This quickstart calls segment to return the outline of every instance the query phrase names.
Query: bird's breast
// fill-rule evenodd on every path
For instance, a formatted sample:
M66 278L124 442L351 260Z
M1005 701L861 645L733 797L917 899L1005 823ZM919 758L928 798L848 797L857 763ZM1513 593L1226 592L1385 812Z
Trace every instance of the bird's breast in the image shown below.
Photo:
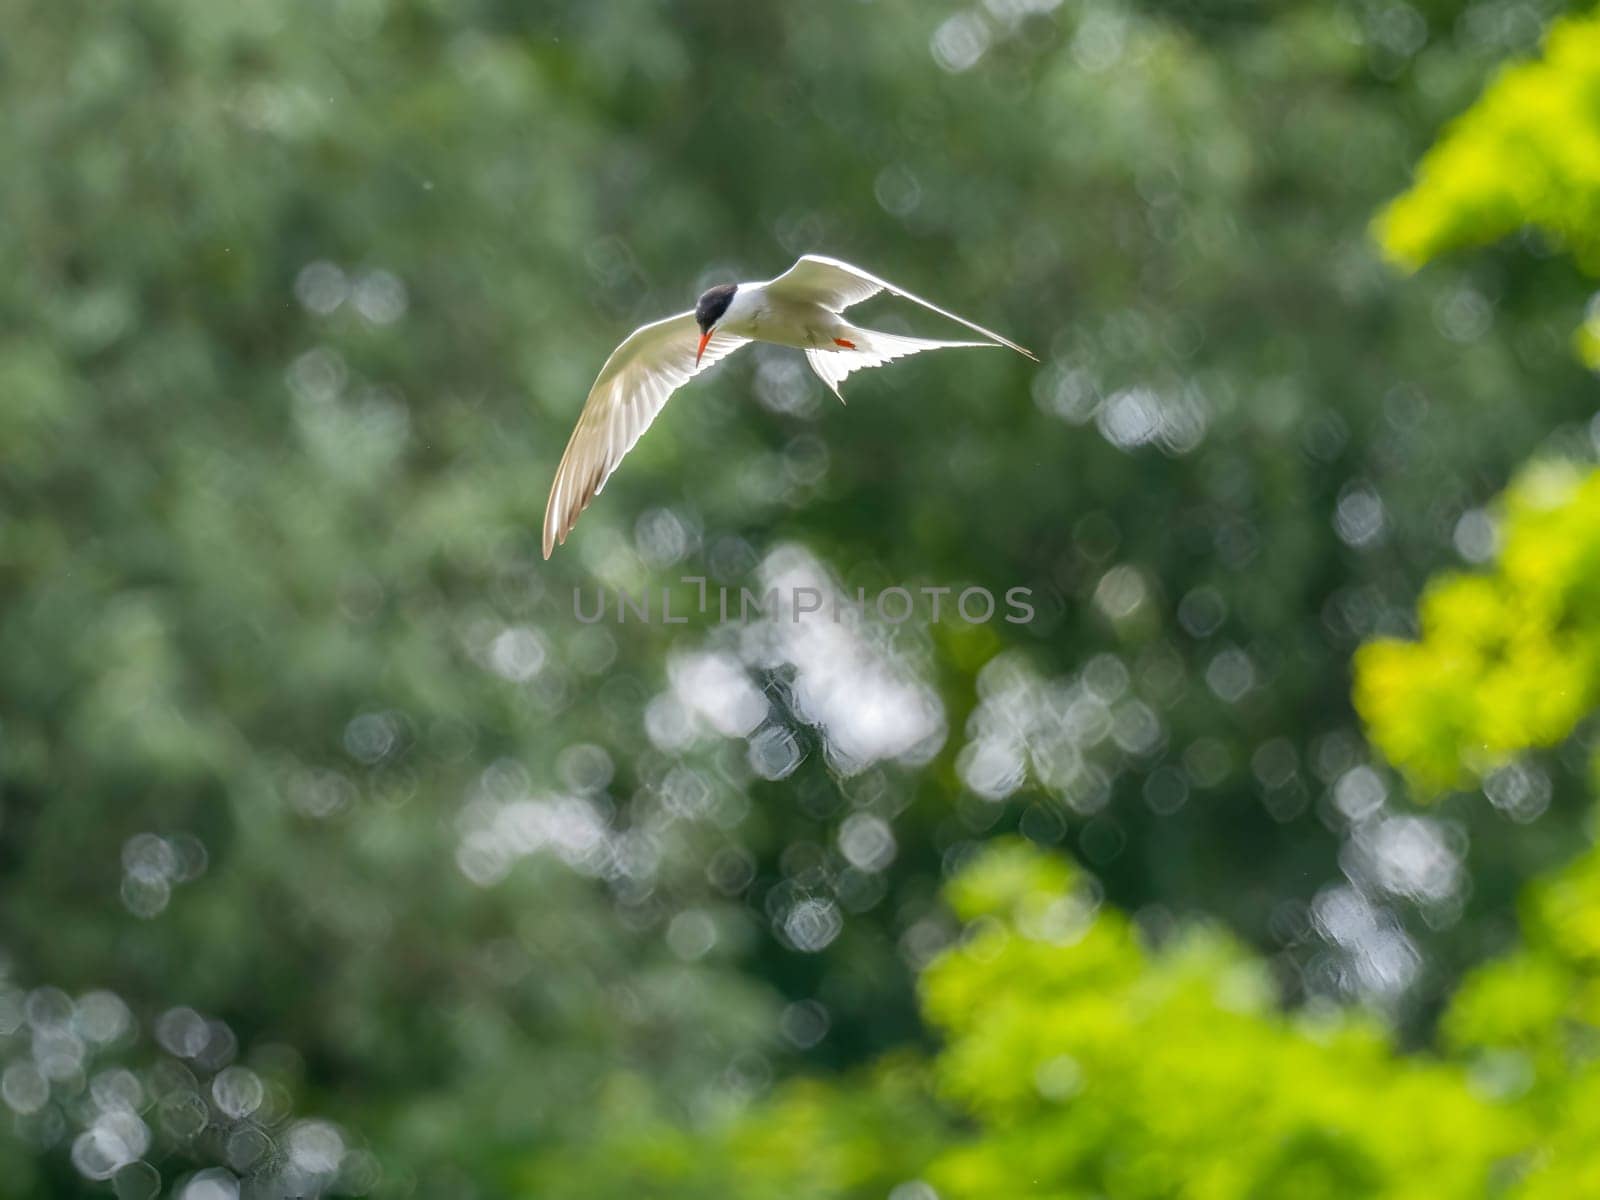
M760 290L747 295L741 289L721 324L722 328L731 333L772 344L805 349L832 345L833 329L839 319L819 305L778 300Z

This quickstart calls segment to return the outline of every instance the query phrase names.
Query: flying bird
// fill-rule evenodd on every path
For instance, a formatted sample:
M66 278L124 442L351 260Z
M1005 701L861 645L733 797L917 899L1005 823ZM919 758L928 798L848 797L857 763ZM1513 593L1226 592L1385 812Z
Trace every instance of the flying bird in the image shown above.
M547 504L543 530L543 555L548 560L556 544L564 543L580 515L673 394L690 379L753 340L803 350L813 370L842 402L839 386L850 374L927 350L1001 345L1037 361L1024 347L846 262L822 256L804 255L784 274L764 282L716 285L701 294L694 309L638 328L614 350L595 381L558 467ZM986 341L931 340L866 329L849 323L843 312L883 291L920 305L981 335Z

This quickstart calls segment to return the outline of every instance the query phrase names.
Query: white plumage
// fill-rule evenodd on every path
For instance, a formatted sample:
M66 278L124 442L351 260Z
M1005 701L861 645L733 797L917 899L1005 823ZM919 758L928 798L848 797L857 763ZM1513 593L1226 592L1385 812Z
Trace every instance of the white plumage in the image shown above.
M1001 346L1035 358L1018 344L849 264L826 257L806 255L774 280L709 290L696 309L643 326L622 342L607 360L593 386L557 470L548 501L543 530L543 557L566 539L580 515L672 395L681 385L752 340L803 349L813 370L842 401L838 386L852 373L930 349ZM867 330L848 323L843 310L885 291L920 305L981 335L985 341L940 341Z

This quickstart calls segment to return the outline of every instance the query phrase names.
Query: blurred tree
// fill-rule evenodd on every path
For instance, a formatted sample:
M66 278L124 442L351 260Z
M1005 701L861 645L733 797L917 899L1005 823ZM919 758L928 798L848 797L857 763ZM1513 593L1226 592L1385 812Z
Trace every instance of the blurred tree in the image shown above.
M553 1197L704 1196L833 1200L1102 1196L1231 1200L1242 1197L1540 1198L1589 1194L1600 1170L1594 1103L1600 1076L1592 1054L1600 1023L1600 853L1530 888L1521 948L1471 974L1443 1019L1443 1056L1398 1054L1371 1015L1327 1005L1284 1016L1266 965L1214 927L1180 928L1151 950L1124 915L1101 904L1090 879L1062 860L1021 843L993 845L947 885L948 900L967 924L964 939L933 963L921 979L925 1014L948 1040L928 1068L893 1059L852 1085L797 1084L732 1125L699 1140L661 1130L617 1134L590 1157L549 1160L531 1175L528 1194Z
M1431 584L1421 603L1421 640L1379 639L1362 648L1356 659L1356 702L1378 747L1426 790L1490 780L1491 793L1531 819L1543 806L1542 777L1514 763L1523 752L1562 744L1600 700L1600 474L1563 461L1531 466L1503 498L1498 524L1479 518L1484 542L1499 544L1492 573L1444 576ZM1552 25L1543 60L1508 68L1423 160L1415 186L1388 207L1376 227L1390 257L1416 267L1451 249L1484 243L1518 229L1539 229L1550 235L1591 273L1600 273L1596 215L1600 206L1600 17L1570 17ZM1594 362L1598 335L1585 324L1579 351Z

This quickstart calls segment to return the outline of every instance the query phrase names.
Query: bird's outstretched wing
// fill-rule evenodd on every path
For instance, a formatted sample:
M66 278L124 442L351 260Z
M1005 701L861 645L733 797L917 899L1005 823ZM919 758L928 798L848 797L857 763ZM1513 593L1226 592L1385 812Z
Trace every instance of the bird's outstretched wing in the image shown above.
M803 255L788 271L763 285L770 295L819 304L836 314L883 291L920 305L989 339L996 344L1009 348L1037 361L1036 356L1023 347L996 333L848 263L824 256Z
M699 332L693 312L685 312L639 328L620 344L606 362L592 388L555 474L543 524L543 556L548 559L557 543L563 543L584 510L675 391L690 379L747 343L749 339L720 332L714 333L697 367L695 358Z

